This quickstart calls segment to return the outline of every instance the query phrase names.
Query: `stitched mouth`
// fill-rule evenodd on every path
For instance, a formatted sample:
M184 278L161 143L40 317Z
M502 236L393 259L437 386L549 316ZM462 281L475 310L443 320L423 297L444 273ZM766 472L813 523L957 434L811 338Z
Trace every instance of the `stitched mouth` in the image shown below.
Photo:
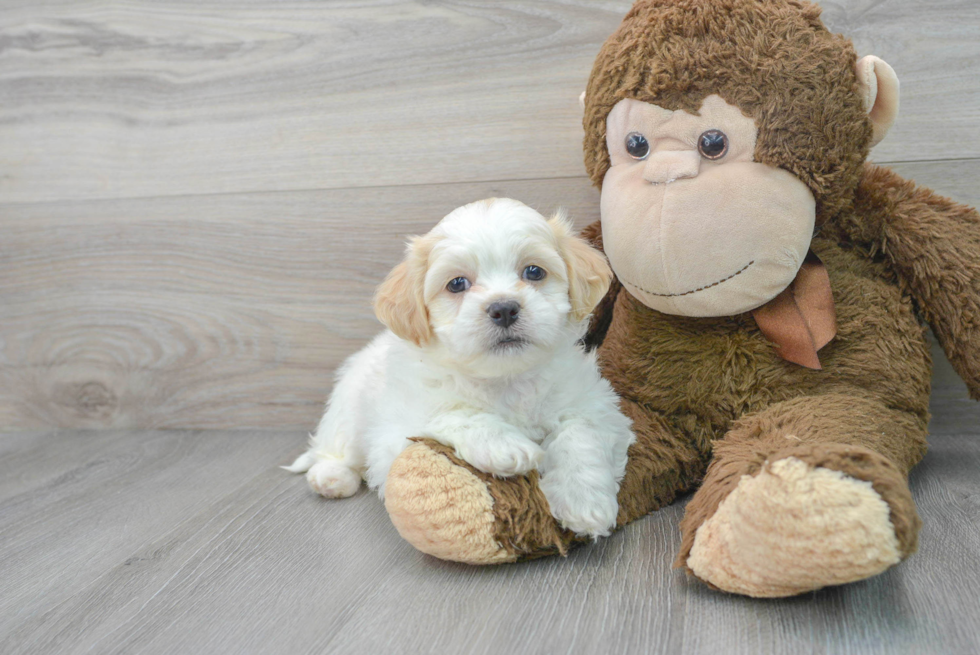
M720 280L685 292L668 294L654 292L646 289L624 278L622 278L627 284L648 294L653 296L666 298L687 296L719 285L738 276L752 266L756 262L753 260L734 273Z

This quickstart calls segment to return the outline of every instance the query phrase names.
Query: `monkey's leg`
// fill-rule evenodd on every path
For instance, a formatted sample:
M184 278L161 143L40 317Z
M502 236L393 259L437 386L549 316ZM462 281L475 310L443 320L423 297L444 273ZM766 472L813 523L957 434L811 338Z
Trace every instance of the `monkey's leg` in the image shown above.
M907 473L925 452L927 417L885 407L880 402L846 395L794 398L738 420L724 438L714 444L714 455L702 485L689 504L681 528L683 540L677 564L702 580L725 591L759 597L782 597L862 579L878 574L915 552L920 522L907 485Z
M456 456L452 449L431 440L421 440L404 451L392 465L386 482L385 503L392 521L403 538L420 550L438 558L475 564L497 564L567 552L570 547L585 540L562 528L552 516L547 501L538 485L538 473L501 479L478 471ZM624 399L620 408L633 420L637 441L631 446L625 476L620 486L618 528L672 501L678 493L691 487L703 474L704 457L687 439L675 435L660 417Z

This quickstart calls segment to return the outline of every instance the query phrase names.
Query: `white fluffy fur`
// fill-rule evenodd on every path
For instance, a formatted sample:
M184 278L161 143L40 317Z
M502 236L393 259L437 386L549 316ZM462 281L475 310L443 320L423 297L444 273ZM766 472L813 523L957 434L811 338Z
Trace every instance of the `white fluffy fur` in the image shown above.
M343 364L326 412L311 440L311 448L288 469L306 473L312 489L329 498L355 494L362 478L382 495L391 463L410 444L409 437L430 437L454 448L459 456L480 470L500 476L521 475L536 467L542 473L541 487L557 520L574 532L595 537L610 534L618 513L617 494L633 436L629 420L618 411L616 394L600 374L593 354L586 353L580 343L590 312L608 285L609 271L603 259L574 238L561 214L549 220L515 200L499 199L467 204L448 215L427 235L411 242L406 260L379 289L376 309L390 329ZM517 322L506 329L492 323L486 311L491 302L514 299L522 305ZM469 279L473 286L463 293L450 293L445 285L458 275ZM543 267L547 277L537 282L521 279L526 265ZM502 338L524 339L523 344L500 344Z

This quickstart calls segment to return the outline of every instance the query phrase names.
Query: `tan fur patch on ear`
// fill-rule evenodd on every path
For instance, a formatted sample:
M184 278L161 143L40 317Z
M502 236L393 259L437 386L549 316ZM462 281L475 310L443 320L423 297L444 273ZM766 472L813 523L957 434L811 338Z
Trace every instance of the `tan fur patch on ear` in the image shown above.
M570 317L577 322L587 318L605 295L612 280L613 274L604 255L573 234L572 226L563 209L559 209L548 221L557 239L560 253L566 264L569 287L569 297L572 308Z
M379 287L374 298L374 310L378 319L400 338L411 341L418 345L423 345L431 338L432 332L428 314L424 299L424 282L433 241L425 237L415 237L409 243L405 259L391 271Z

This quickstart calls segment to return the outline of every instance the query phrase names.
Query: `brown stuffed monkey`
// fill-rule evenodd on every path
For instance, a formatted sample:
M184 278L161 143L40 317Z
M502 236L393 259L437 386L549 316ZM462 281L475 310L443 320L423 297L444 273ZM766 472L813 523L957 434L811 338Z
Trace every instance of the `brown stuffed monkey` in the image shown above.
M974 398L980 398L980 215L865 161L869 149L884 136L898 112L898 80L889 65L874 57L857 58L850 41L826 31L815 5L789 0L640 0L600 50L584 98L586 170L601 191L601 219L585 232L607 254L617 279L595 313L589 339L638 436L619 491L620 527L696 489L683 521L680 567L722 590L761 597L786 596L876 575L915 552L919 522L906 477L925 452L932 365L922 325L928 323ZM400 533L416 547L437 557L473 563L499 563L564 552L579 539L555 524L534 474L501 480L474 470L443 445L424 439L403 452L387 478L386 507Z

